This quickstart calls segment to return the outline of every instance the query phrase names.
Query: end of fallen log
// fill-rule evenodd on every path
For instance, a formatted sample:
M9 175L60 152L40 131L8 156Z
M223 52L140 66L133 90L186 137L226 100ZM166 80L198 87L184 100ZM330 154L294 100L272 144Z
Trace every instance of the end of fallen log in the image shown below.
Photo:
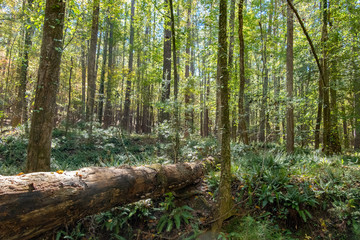
M167 192L181 189L199 182L204 174L208 165L214 164L212 159L206 159L206 161L165 165L156 164L148 166L107 168L93 167L83 168L77 171L51 172L42 172L25 174L18 176L0 176L0 239L29 239L60 226L80 219L86 216L108 210L114 207L147 198L157 198Z

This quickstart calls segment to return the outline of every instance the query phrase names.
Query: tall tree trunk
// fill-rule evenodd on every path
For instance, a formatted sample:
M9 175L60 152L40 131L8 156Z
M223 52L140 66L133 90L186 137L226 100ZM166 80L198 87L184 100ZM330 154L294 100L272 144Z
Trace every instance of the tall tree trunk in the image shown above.
M322 107L323 105L325 111L325 93L325 92L328 86L326 83L329 80L326 80L327 77L325 72L326 66L324 66L324 60L320 61L316 53L315 48L302 20L297 11L293 5L290 0L287 0L288 5L289 5L295 14L300 24L310 46L311 50L312 53L316 61L317 66L320 74L319 79L319 92L318 111L315 130L315 148L316 150L319 146L320 140L320 127L322 115ZM322 37L322 42L324 42L325 38L324 39L325 34L324 30L326 29L326 35L327 33L327 26L323 24ZM326 51L325 47L323 47L323 56ZM323 135L323 139L327 138ZM329 99L328 94L327 95L327 99ZM329 107L329 104L327 104L327 107ZM324 124L324 130L325 128L325 122ZM324 119L325 117L325 112L324 113ZM325 12L327 11L322 11Z
M129 62L128 68L129 70L127 77L125 95L124 112L122 128L127 131L130 132L131 128L130 124L132 116L131 111L130 113L131 101L131 86L133 75L133 65L134 45L134 22L135 4L135 0L131 0L131 14L130 27L130 31Z
M208 72L208 76L206 86L205 104L204 121L204 135L205 137L209 136L211 129L210 131L209 122L210 122L209 115L209 108L208 104L210 96L210 75Z
M114 68L114 61L113 50L114 46L113 42L114 42L113 38L114 26L113 20L111 17L109 20L110 33L109 38L109 47L109 54L108 59L109 57L108 64L108 72L106 90L106 98L104 116L104 124L103 126L105 129L109 127L112 123L113 118L112 107L112 100L114 84L113 82Z
M329 92L329 87L328 64L328 51L327 46L328 46L327 42L328 38L327 19L327 13L328 9L327 8L328 4L327 0L322 0L322 8L323 18L322 35L321 39L322 47L323 57L322 61L324 86L323 91L323 120L324 124L323 133L323 151L328 155L331 151L330 147L331 125L330 105Z
M244 94L245 108L245 114L244 119L245 117L246 126L248 126L248 134L249 142L251 138L250 125L250 118L251 110L250 106L251 102L250 98L250 94ZM247 78L245 78L245 85L249 88L251 83L249 77ZM247 68L251 68L251 62L248 60L246 63L246 65L249 67ZM248 56L249 54L246 52L245 54ZM247 56L246 59L249 59ZM245 1L246 3L246 0ZM246 4L245 5L246 7Z
M229 76L227 58L227 0L220 0L219 18L218 53L219 78L221 93L220 92L221 100L221 127L220 125L221 133L221 171L219 191L219 204L217 216L217 220L211 229L216 232L219 231L224 220L230 216L233 202L232 203L231 186L231 164L230 141L231 135L230 130L229 107L229 88L228 84Z
M41 49L41 54L38 76L33 114L31 124L27 153L26 172L43 171L50 171L50 165L51 141L52 136L54 113L56 102L57 91L59 83L60 67L63 42L57 39L63 39L63 33L65 6L66 2L62 0L47 0L46 3L45 16Z
M330 75L332 76L330 90L330 97L331 121L330 144L331 152L339 154L340 152L341 154L341 146L339 133L338 126L338 115L339 113L337 105L337 79L338 75L337 71L337 65L336 61L338 61L338 59L333 59L331 62L330 70L331 69Z
M315 149L319 149L320 143L320 130L322 117L323 101L323 92L324 94L323 86L323 82L321 76L319 76L318 83L318 95L319 93L318 101L318 105L316 122L315 129Z
M95 101L96 83L96 53L97 39L99 24L99 6L100 0L94 0L93 5L92 23L91 32L90 46L88 54L88 77L87 96L86 119L86 121L90 122L89 134L91 137L92 131L92 126L94 110Z
M175 117L175 122L174 120L175 126L175 137L174 158L174 163L178 162L179 155L180 143L179 133L180 129L179 124L180 126L180 121L178 101L178 78L177 67L176 46L175 25L174 14L173 5L173 1L169 0L170 10L171 29L172 43L173 64L174 70L173 72L174 76L174 91L175 109L174 113Z
M187 4L187 33L186 48L185 53L186 51L185 66L185 79L186 83L185 92L185 128L184 135L185 137L189 137L189 132L192 131L191 119L192 107L190 106L192 89L192 79L190 79L190 48L192 39L191 38L191 10L192 0L189 0Z
M123 107L123 101L125 92L124 90L125 72L125 58L126 46L126 42L124 38L122 48L122 68L121 66L122 72L122 78L120 88L120 108L119 112L120 112L119 124L122 126L124 120ZM123 31L126 32L127 30L127 21L128 17L127 2L125 2L125 15Z
M8 88L9 82L12 63L12 52L15 42L16 42L17 34L16 34L12 43L10 47L7 48L7 53L6 53L8 61L5 80L5 86L2 90L4 91L4 96L1 104L0 111L6 112L6 105L8 102ZM4 120L4 116L2 117L1 118L0 129L4 128L3 127ZM7 45L10 45L10 40L9 38L9 44Z
M360 149L360 82L359 65L356 64L355 56L353 56L353 80L354 100L354 117L355 127L354 146L354 150L359 151ZM359 47L357 47L353 46L353 52L359 52Z
M287 67L286 75L287 97L287 113L286 117L287 123L286 134L287 138L286 145L287 153L292 154L294 151L294 123L293 102L292 104L293 98L293 13L289 5L287 8L287 37L286 60L286 69Z
M280 114L279 110L280 110L279 98L280 92L280 83L279 70L280 72L279 67L275 67L273 68L272 77L274 85L274 108L275 112L274 123L274 130L273 139L275 143L279 143L280 137L280 119L279 121ZM278 14L278 0L274 0L274 19L273 36L276 37L278 33ZM278 51L278 41L275 40L274 45L274 52L277 53ZM276 57L274 57L274 65L276 65L279 60L279 55Z
M137 78L136 89L137 93L136 106L136 122L135 129L136 133L141 133L141 125L142 127L141 120L142 120L141 115L141 103L143 94L142 87L141 70L141 63L142 65L141 56L141 51L142 50L138 49L137 58Z
M68 91L68 103L67 110L66 121L66 125L65 136L67 136L68 131L70 123L70 119L71 103L71 99L72 85L71 81L72 81L73 61L73 57L71 55L70 65L69 78L68 82L69 86Z
M263 83L262 96L260 114L260 119L259 134L258 138L260 142L264 143L266 140L266 135L265 131L266 123L266 111L267 105L268 85L268 76L267 55L267 35L266 31L263 31L261 21L260 24L262 47L262 58L263 66L262 73Z
M84 120L86 119L85 115L86 105L86 46L84 42L81 45L81 67L82 71L81 74L82 82L82 86L81 103L82 101L81 110L81 119ZM82 37L83 41L85 41L85 37Z
M31 40L34 29L33 29L30 17L27 17L26 22L23 27L25 30L24 47L22 55L21 61L18 92L15 109L14 117L12 120L12 126L14 127L21 123L23 124L27 122L27 110L26 91L28 70L29 60L29 51L32 44L32 40ZM27 7L30 12L32 7L33 0L27 0Z
M99 94L98 116L98 120L101 126L102 123L103 117L103 115L104 98L105 80L106 66L107 62L108 44L109 39L108 36L108 30L106 30L106 32L104 34L104 45L101 71L100 77ZM107 24L108 20L107 18L105 25L105 28L107 28Z
M343 126L344 142L344 148L345 150L349 148L349 139L348 128L346 115L346 111L344 105L342 107L343 122Z
M163 71L161 87L161 103L164 105L160 108L159 117L159 121L160 123L166 120L169 121L170 119L170 114L168 109L166 109L166 105L169 105L168 101L170 100L170 93L171 71L171 23L170 18L166 17L170 15L168 8L169 10L168 4L168 0L165 0L165 7L167 15L164 20L164 39L163 62Z
M230 11L229 24L230 30L229 41L228 60L229 72L229 76L230 82L235 80L233 79L237 78L232 76L236 76L236 67L234 67L234 62L233 58L234 52L234 42L235 36L234 38L235 17L235 0L231 0L230 3ZM232 139L236 140L237 128L237 119L238 117L236 113L236 105L234 105L232 110L232 114L231 133ZM230 93L233 97L235 102L236 100L236 92L232 92Z
M150 90L150 82L144 79L143 78L144 84L144 95L142 113L142 132L146 134L151 132L150 110L151 93ZM147 46L149 42L150 38L150 28L151 27L147 26L145 32L145 39L144 43L146 47ZM146 70L149 63L149 61L150 57L145 57L145 58L144 66ZM146 49L144 53L146 55L144 56L149 56L149 53Z
M239 31L240 53L240 78L239 97L239 101L238 105L239 111L239 132L242 140L244 144L248 145L249 143L248 135L246 126L245 115L244 103L245 89L245 49L243 31L243 18L244 0L240 0L239 5Z

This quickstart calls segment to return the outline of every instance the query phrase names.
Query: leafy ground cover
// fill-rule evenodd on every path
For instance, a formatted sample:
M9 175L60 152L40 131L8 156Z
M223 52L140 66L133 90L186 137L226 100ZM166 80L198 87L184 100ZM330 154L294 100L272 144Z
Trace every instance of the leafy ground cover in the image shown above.
M246 146L233 142L232 149L234 214L224 225L222 232L211 236L217 239L360 239L360 174L359 155L353 153L328 157L319 152L307 149L297 149L294 155L286 155L283 147L276 145L256 145ZM148 200L118 207L106 212L84 218L76 223L50 233L45 238L66 239L210 239L209 230L212 222L219 181L219 169L215 169L208 173L202 184L190 194L169 193L162 199ZM171 135L167 140L160 142L156 136L125 135L114 128L106 130L95 128L91 140L85 131L80 128L66 135L62 129L56 129L53 134L52 170L72 170L87 166L118 166L124 164L136 165L155 163L171 163L173 146L171 142ZM18 129L3 136L0 143L0 174L5 175L17 174L23 170L26 157L27 140L22 130ZM202 139L195 136L181 142L181 155L183 161L191 161L211 156L216 158L218 154L216 140L212 138Z

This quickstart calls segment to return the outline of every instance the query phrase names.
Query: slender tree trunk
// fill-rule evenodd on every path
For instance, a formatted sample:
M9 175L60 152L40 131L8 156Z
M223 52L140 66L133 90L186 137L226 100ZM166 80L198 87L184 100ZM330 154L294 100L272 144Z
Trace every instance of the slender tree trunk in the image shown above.
M210 95L210 75L208 72L208 79L206 83L206 91L204 105L205 105L204 118L204 135L205 137L209 136L210 132L209 123L209 110L208 103Z
M50 171L50 165L51 141L52 136L54 113L56 102L56 96L59 83L60 67L63 42L57 39L63 39L63 33L65 6L66 2L62 0L47 0L46 3L45 16L41 49L41 54L36 91L34 109L31 124L27 153L26 172L43 171Z
M319 76L318 83L318 95L319 93L318 104L317 115L315 129L315 149L319 149L320 141L320 132L322 116L323 102L323 82L321 76Z
M104 123L103 127L106 129L107 128L111 125L113 120L112 103L114 83L113 84L114 66L114 58L113 53L114 43L113 39L114 25L113 20L114 19L110 18L109 23L110 31L109 40L109 54L108 59L109 57L108 64L108 72L106 90L106 99L104 115Z
M267 56L267 37L266 35L267 33L263 31L261 21L260 23L262 46L262 57L263 67L262 72L263 84L263 88L261 104L260 115L260 119L259 134L258 138L260 142L264 143L266 140L266 135L265 131L266 123L266 111L267 105L268 85L268 77Z
M95 101L96 83L96 53L97 39L99 24L99 6L100 0L94 0L93 5L92 23L91 32L90 46L88 54L88 77L87 96L86 119L86 121L90 122L89 134L91 137L92 131L92 126L94 110Z
M234 56L233 58L234 52L234 40L235 14L235 0L231 0L230 3L230 7L229 12L230 10L229 25L230 30L229 39L228 62L229 70L229 80L231 83L231 80L234 81L236 74L236 67L234 67ZM236 140L237 129L237 121L238 117L236 113L236 105L233 105L232 110L232 114L231 133L232 139ZM235 102L236 100L236 92L231 91L231 93L230 93L234 99Z
M294 152L294 123L293 102L292 104L293 98L293 14L289 5L287 8L287 37L286 66L287 70L286 75L287 97L287 113L286 117L287 123L286 133L287 139L286 137L287 142L286 145L287 153L290 154Z
M328 51L327 46L328 46L327 42L328 38L327 19L327 11L328 11L327 7L328 3L327 0L322 0L323 25L322 30L322 39L321 37L322 47L323 57L322 61L324 86L323 93L324 100L323 103L323 120L324 124L323 133L323 151L328 155L331 151L330 147L331 125L330 104L329 91L329 87L328 64Z
M228 84L229 76L227 58L227 0L220 0L219 30L218 41L218 57L219 75L221 103L221 127L220 125L221 133L221 171L219 191L219 204L217 216L217 220L211 229L216 232L219 231L222 225L223 221L231 215L232 202L231 187L231 164L230 141L231 135L230 131L229 108L229 88Z
M82 101L81 110L81 119L84 120L86 119L85 115L86 105L86 47L85 43L82 43L81 46L81 66L82 72L81 76L82 80L82 88L81 103ZM83 36L83 41L85 41L85 39Z
M27 17L26 24L24 24L25 34L24 43L24 47L21 60L19 85L14 117L12 120L12 126L14 127L21 123L23 124L27 122L27 117L28 119L27 112L26 91L28 70L29 60L29 51L32 44L32 40L31 40L34 29L33 29L30 17ZM33 0L27 0L27 7L30 12L32 7Z
M67 136L68 131L70 123L71 101L72 83L71 84L72 79L73 63L73 57L71 57L70 64L69 78L68 82L69 86L68 93L68 103L67 110L66 121L66 125L65 136Z
M360 149L360 82L359 65L357 65L355 60L355 56L354 55L353 62L353 79L354 99L354 117L355 127L354 146L354 150L359 151ZM353 52L358 52L360 48L353 46Z
M248 145L249 143L248 135L246 126L245 115L244 103L245 89L245 49L243 31L243 18L244 0L240 0L239 5L239 31L240 53L240 78L239 97L239 101L238 105L239 111L239 130L240 136L244 144Z
M343 122L343 126L344 142L344 146L345 150L349 148L349 139L348 128L346 115L346 111L344 105L342 107Z
M184 135L185 137L189 137L189 131L190 133L192 127L191 122L191 116L192 110L190 104L191 100L192 84L192 79L190 79L190 48L192 39L191 38L191 10L192 0L188 0L187 13L187 33L186 48L185 53L186 51L185 66L185 79L186 83L185 92L185 128Z
M279 118L280 114L279 110L280 108L279 100L280 90L279 71L279 67L274 66L272 72L272 77L274 85L274 108L275 112L274 123L274 130L273 139L275 143L279 143L280 137L279 139L280 133L280 122ZM273 36L276 37L278 33L278 0L274 0L274 19ZM277 40L274 40L274 52L277 53L278 51L278 45L279 45ZM274 63L272 64L276 65L279 60L279 55L274 57Z
M169 18L165 16L164 31L164 39L163 62L163 73L161 87L161 101L163 105L160 109L159 116L159 121L160 123L166 120L169 121L170 119L170 114L168 110L165 106L169 104L168 102L170 98L170 93L171 71L171 22ZM165 9L169 9L168 6L168 0L165 0ZM170 15L169 10L166 10L168 16Z
M141 104L143 93L142 88L141 71L141 67L142 63L141 58L141 51L139 48L138 52L137 61L137 85L136 90L138 94L137 93L136 110L136 122L135 129L136 133L141 133L141 125L142 127L141 120Z
M176 46L175 25L173 6L173 1L169 0L170 9L170 13L171 17L170 16L171 24L172 48L173 59L173 63L174 71L173 70L174 77L174 91L175 109L174 113L175 117L175 122L174 120L175 126L175 133L176 131L175 137L174 158L174 163L178 163L180 145L179 130L180 132L179 124L180 126L178 99L178 78L177 67Z
M12 63L12 53L13 47L16 41L17 35L18 34L16 34L12 44L11 44L10 48L7 49L8 63L6 72L5 83L4 93L4 97L1 104L0 111L6 112L6 105L8 102L8 95L7 97L8 91L8 86L10 75L10 71ZM4 119L4 117L1 117L0 129L4 128L3 127Z
M332 76L330 90L330 97L331 121L330 144L331 152L338 154L342 152L341 147L339 132L338 127L338 117L339 113L337 105L337 90L336 92L337 84L337 75L338 77L337 70L338 72L336 64L337 65L336 61L338 61L338 59L333 59L331 62L330 70L331 69L330 75Z
M150 109L151 94L150 89L150 82L145 80L143 77L144 85L144 95L142 113L142 132L146 134L151 133ZM151 27L147 26L145 32L145 39L144 43L146 47L147 46L149 42L150 38L150 28ZM150 57L145 57L144 67L146 70L149 63L149 61ZM145 56L149 56L149 51L145 50L144 51Z
M122 48L122 68L121 66L122 72L122 77L120 89L120 110L119 110L121 117L120 115L119 122L122 127L122 125L124 120L123 107L123 102L125 92L124 88L125 74L125 58L126 46L126 42L124 38ZM123 31L126 32L127 30L127 23L128 15L127 4L125 1L125 15Z
M244 94L245 108L245 114L244 119L245 117L246 126L248 127L247 131L248 133L249 143L251 138L250 125L250 118L251 110L250 106L251 102L250 98L250 94ZM250 84L251 84L249 77L247 78L245 78L245 85L248 87L246 88L250 88ZM249 69L251 66L251 64L249 60L246 63ZM246 55L250 55L247 53L245 53ZM249 59L247 56L246 59ZM246 3L246 0L245 1Z
M98 120L101 126L102 123L103 117L103 115L104 98L105 80L106 66L107 62L108 44L108 30L106 30L106 32L104 34L104 45L101 71L100 77L99 94L98 116ZM105 23L105 28L107 28L107 23ZM106 21L108 22L108 18Z
M134 45L134 24L135 4L135 0L131 0L131 10L130 31L130 36L129 57L129 63L128 67L129 71L127 77L125 95L124 113L122 126L124 130L130 132L131 128L130 123L131 123L132 115L130 111L131 103L131 86L133 75L133 65Z

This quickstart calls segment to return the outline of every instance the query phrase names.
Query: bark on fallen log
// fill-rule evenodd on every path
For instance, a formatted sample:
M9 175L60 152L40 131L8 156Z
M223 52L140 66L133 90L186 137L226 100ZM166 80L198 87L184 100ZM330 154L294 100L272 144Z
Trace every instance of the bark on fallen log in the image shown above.
M30 239L57 227L93 214L108 210L113 207L147 198L156 198L167 192L184 188L199 182L204 173L205 163L201 162L164 165L157 164L148 166L112 168L84 168L77 171L66 171L60 174L55 172L43 172L26 174L18 176L0 176L0 239Z

